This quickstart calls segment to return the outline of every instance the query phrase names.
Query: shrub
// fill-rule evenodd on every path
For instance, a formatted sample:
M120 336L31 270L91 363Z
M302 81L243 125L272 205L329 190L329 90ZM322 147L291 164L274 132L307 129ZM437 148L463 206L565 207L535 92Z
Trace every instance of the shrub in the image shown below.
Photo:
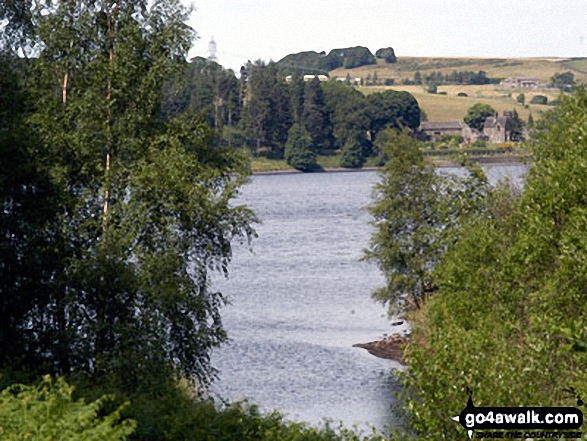
M548 104L548 100L546 96L540 95L536 95L531 99L530 104L546 105Z
M361 144L355 139L352 138L347 141L343 147L340 165L345 168L361 168L365 161Z
M68 385L62 377L54 381L50 376L46 376L38 386L29 386L17 384L8 387L0 393L0 439L7 441L13 441L25 439L32 441L39 441L65 439L84 441L112 441L125 440L134 430L136 425L134 421L121 419L121 413L124 406L120 407L112 412L105 414L104 409L112 397L105 396L87 405L83 400L76 401L72 399L73 387Z
M287 164L301 171L309 171L316 168L316 155L309 132L300 124L297 123L292 126L288 132L288 136L285 148L285 157Z

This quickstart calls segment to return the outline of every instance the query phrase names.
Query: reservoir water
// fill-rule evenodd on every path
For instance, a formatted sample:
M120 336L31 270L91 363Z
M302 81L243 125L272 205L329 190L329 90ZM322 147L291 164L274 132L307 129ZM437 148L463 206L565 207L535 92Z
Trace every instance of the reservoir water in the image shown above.
M230 341L213 353L212 364L220 372L214 387L219 396L232 401L247 399L267 410L277 409L291 420L319 423L326 419L365 429L371 424L380 430L394 422L391 407L393 400L394 370L402 367L393 361L376 358L363 349L353 348L353 344L373 341L393 332L405 332L404 326L392 327L384 307L371 299L371 292L385 281L376 266L360 261L363 249L367 247L372 233L371 217L365 208L371 201L372 187L379 177L376 172L256 175L244 189L240 202L251 207L262 221L256 228L259 237L253 242L252 251L246 245L236 246L228 280L217 280L213 286L223 292L231 304L223 308L222 315ZM492 182L506 175L518 180L525 169L520 166L498 166L487 169Z

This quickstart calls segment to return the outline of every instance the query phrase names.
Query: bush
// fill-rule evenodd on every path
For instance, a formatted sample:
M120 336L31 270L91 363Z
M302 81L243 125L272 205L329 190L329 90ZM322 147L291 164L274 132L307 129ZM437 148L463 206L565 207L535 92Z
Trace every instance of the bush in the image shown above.
M548 104L548 100L546 96L540 95L536 95L531 99L530 104L546 105Z
M363 150L361 144L356 140L351 138L347 141L343 147L340 165L345 168L360 168L364 163L365 159L363 154Z
M437 92L438 87L436 84L432 83L431 83L426 86L426 91L431 94L436 94Z
M317 167L316 158L316 153L309 132L300 124L297 123L292 126L288 132L288 136L285 148L285 157L287 164L301 171L309 171L314 169Z
M571 386L583 396L587 390L585 367L587 363L587 330L584 325L587 314L587 247L585 219L587 212L587 181L583 178L587 172L587 153L584 136L587 122L576 116L587 114L587 92L581 90L575 97L563 99L560 106L551 111L535 132L535 139L529 145L534 157L523 192L504 184L487 195L483 214L460 225L459 235L432 274L438 291L425 306L415 327L406 354L409 370L404 379L407 418L415 439L446 440L464 438L463 429L449 420L450 416L459 414L467 400L467 388L473 389L475 406L574 406L577 398L567 392Z
M468 109L467 113L464 118L464 122L470 127L482 131L485 122L488 117L494 116L496 112L492 107L487 104L480 103L476 103Z
M475 148L487 148L487 142L485 141L479 140L472 142L471 146Z
M112 441L125 440L135 430L136 423L128 419L124 420L120 416L124 406L108 413L103 412L112 397L105 396L87 405L83 400L77 401L72 400L73 387L69 386L62 377L52 381L51 376L46 376L38 386L29 386L17 384L8 387L0 393L0 436L2 440L9 441L25 440L34 441L39 441L63 439L85 441Z
M389 47L387 48L382 48L376 51L376 55L375 53L376 58L384 59L387 63L394 63L398 60L396 56L393 48Z

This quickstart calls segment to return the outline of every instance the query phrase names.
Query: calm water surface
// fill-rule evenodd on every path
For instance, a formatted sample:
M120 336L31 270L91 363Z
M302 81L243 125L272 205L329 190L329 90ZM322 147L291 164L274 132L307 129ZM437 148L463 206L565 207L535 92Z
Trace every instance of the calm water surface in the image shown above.
M213 353L212 363L219 371L219 379L214 386L217 394L232 401L248 399L266 410L279 409L288 419L318 423L324 420L341 421L348 427L357 424L363 429L372 424L379 429L394 422L391 408L394 379L393 371L401 366L392 361L376 358L363 349L351 347L354 343L374 341L386 334L406 331L402 326L392 328L384 307L371 300L370 293L385 281L375 265L361 262L362 250L367 247L373 228L369 223L372 219L365 208L371 201L372 186L379 179L376 172L292 174L254 176L251 183L244 188L241 202L251 207L264 223L256 227L259 238L253 242L253 252L246 246L236 246L229 280L218 280L214 285L226 295L231 304L223 309L223 319L231 341ZM524 168L517 166L491 167L488 173L492 182L508 174L517 180Z

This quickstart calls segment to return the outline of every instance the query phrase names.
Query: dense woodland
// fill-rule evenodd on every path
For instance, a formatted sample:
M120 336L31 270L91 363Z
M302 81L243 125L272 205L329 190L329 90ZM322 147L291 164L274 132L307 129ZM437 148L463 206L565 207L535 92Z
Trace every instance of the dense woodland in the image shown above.
M523 191L505 184L491 189L478 167L459 178L437 175L407 131L419 126L420 110L411 95L394 91L365 96L341 82L304 81L297 72L289 84L276 64L249 63L238 76L203 58L185 62L195 32L184 24L189 12L176 1L89 1L29 2L0 1L0 19L7 19L0 58L0 181L3 209L0 215L0 431L3 439L156 440L356 440L361 438L347 430L318 429L284 421L279 414L261 415L253 405L233 405L222 410L206 398L206 389L215 376L209 352L227 338L221 320L222 294L209 287L212 272L227 273L234 240L247 241L254 237L255 214L234 202L248 171L247 158L236 147L240 141L255 153L284 157L300 168L313 168L315 154L341 149L344 163L353 168L372 153L388 157L372 208L377 231L366 257L380 264L388 282L375 296L411 318L415 330L406 354L410 367L403 376L403 426L390 435L399 439L461 439L467 435L449 418L459 413L466 401L466 387L473 389L477 406L573 405L577 394L587 396L586 255L587 92L580 88L542 119L528 145L534 159Z
M294 72L290 82L286 82L286 73L277 63L250 62L242 68L238 80L232 71L224 69L216 63L197 57L188 64L186 77L175 83L166 86L164 111L167 116L178 116L186 111L202 114L210 124L220 131L222 144L230 148L245 148L252 156L262 155L274 159L286 159L290 165L303 170L310 170L316 168L315 160L298 161L299 155L286 156L286 144L295 145L297 150L303 147L303 157L315 158L316 154L331 155L338 151L342 151L341 167L360 167L369 156L378 155L374 148L374 142L379 131L386 126L395 128L406 127L414 129L420 125L420 110L416 100L407 92L387 91L366 96L344 83L333 81L321 82L316 78L311 81L305 81L301 72ZM309 137L310 142L298 142L298 137ZM296 124L291 134L295 139L290 137L290 130Z

